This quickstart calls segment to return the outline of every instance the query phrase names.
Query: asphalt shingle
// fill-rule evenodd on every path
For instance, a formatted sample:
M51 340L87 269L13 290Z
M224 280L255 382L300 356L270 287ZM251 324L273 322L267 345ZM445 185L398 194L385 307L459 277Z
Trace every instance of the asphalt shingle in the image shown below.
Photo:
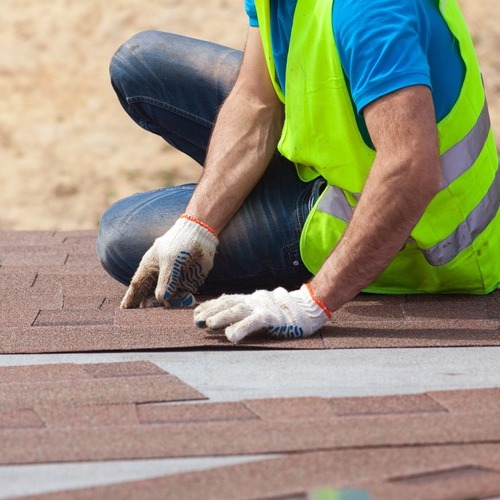
M42 464L85 461L279 454L277 458L120 484L50 494L50 498L302 498L318 487L366 489L373 498L440 498L500 496L500 389L496 388L371 397L250 399L228 403L211 402L199 391L148 361L111 363L78 363L0 367L0 464ZM0 353L53 353L204 349L227 351L238 349L342 349L420 347L500 346L500 292L483 297L455 296L399 296L361 295L341 308L320 334L301 340L276 340L264 332L257 333L238 346L229 344L223 333L194 328L191 310L148 309L123 311L118 308L126 288L102 271L95 254L96 232L28 232L0 231Z
M95 232L23 232L0 231L0 353L82 352L145 349L218 348L239 348L230 344L222 333L197 329L192 325L192 311L167 310L160 308L145 310L119 310L119 304L126 288L108 276L101 267L95 254ZM241 347L276 349L309 349L483 346L500 345L499 320L500 316L499 291L485 297L451 296L401 296L361 295L340 309L329 324L313 337L298 341L273 339L265 332L257 333L242 342Z

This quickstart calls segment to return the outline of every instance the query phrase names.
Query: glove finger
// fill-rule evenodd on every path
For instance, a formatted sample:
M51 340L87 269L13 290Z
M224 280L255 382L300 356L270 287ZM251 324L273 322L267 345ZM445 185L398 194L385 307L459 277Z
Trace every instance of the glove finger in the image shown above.
M140 308L153 308L164 307L164 303L159 301L154 297L156 296L149 294L146 298L141 301Z
M169 262L160 262L160 266L158 280L155 292L155 295L158 300L167 300L177 293L179 286L182 269L190 259L190 253L182 251L176 257L172 264Z
M151 295L155 288L158 277L158 270L157 266L149 264L150 265L140 265L134 276L125 295L122 300L120 306L123 309L136 308L140 307L141 303Z
M228 309L222 311L206 319L206 324L209 328L214 330L224 328L230 325L238 322L243 320L251 313L251 309L247 305L240 303Z
M216 299L209 300L199 305L194 312L194 321L196 326L202 328L207 326L207 320L212 317L234 306L240 302L239 295L223 295Z
M254 313L249 316L247 316L240 321L228 326L225 330L226 337L233 343L238 343L251 333L264 329L267 326L262 315L257 313Z
M187 292L176 295L172 296L168 301L167 300L165 306L169 306L172 308L190 308L196 306L196 300L193 294Z

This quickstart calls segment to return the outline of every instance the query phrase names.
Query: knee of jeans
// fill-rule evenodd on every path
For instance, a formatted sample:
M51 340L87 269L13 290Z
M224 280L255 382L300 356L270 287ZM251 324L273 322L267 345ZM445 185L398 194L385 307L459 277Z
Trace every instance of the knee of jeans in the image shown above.
M147 60L146 54L155 44L160 32L153 30L146 30L138 33L134 35L117 49L110 61L109 70L113 86L118 89L122 89L124 83L129 76L134 78L134 71L130 70L142 61Z
M120 282L126 285L129 284L134 272L134 267L130 265L127 253L127 236L124 231L120 230L112 206L102 216L99 225L96 247L97 256L101 264L107 273Z

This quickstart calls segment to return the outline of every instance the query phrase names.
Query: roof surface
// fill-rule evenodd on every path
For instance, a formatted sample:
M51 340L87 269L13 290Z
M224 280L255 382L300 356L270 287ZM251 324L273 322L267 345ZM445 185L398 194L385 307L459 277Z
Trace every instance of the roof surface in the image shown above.
M122 311L117 307L126 289L103 272L95 255L96 232L28 232L0 231L0 472L0 497L45 494L57 498L305 498L321 487L370 493L372 498L486 498L500 494L500 292L485 296L392 296L362 295L342 308L322 331L309 339L282 341L258 333L235 347L220 333L196 329L192 323L192 311L168 310L160 308Z

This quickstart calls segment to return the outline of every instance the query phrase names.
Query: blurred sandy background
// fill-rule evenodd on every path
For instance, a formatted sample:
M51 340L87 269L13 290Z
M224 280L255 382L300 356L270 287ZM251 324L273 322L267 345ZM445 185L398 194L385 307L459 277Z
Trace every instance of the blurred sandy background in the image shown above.
M147 29L170 31L217 42L238 48L243 48L247 23L242 0L0 0L0 229L87 229L96 227L101 213L113 201L133 193L197 179L200 169L193 161L174 150L159 138L145 132L129 119L119 105L109 84L108 63L115 49L134 33ZM491 113L497 140L500 145L500 0L459 0L474 37L486 83Z

